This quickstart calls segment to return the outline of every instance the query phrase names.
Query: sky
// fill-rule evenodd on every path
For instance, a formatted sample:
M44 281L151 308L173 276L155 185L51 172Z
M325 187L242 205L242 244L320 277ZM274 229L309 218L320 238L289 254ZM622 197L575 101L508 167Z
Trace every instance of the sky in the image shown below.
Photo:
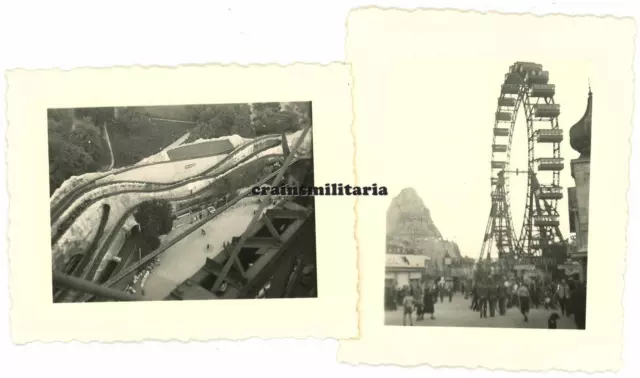
M510 65L519 60L541 63L550 73L549 83L556 85L555 101L561 108L559 123L565 135L560 154L565 158L565 167L561 175L560 183L564 188L565 197L558 202L563 238L569 237L567 194L566 187L575 185L571 176L570 161L580 155L570 147L568 129L582 117L586 108L590 71L590 64L584 62L560 61L540 61L511 58L483 60L481 56L472 61L463 57L456 59L432 59L414 55L403 63L402 69L380 66L377 70L379 82L375 88L365 89L379 94L378 103L367 103L372 108L381 108L370 117L377 117L375 121L389 126L383 130L378 130L376 148L384 153L384 159L377 158L376 179L388 186L390 194L383 205L386 209L395 195L405 187L414 187L431 213L432 219L445 239L456 241L463 255L478 258L491 205L490 168L494 118L501 85ZM511 168L527 169L526 122L521 108L513 140ZM522 224L526 192L526 175L511 178L511 193L512 216L517 234ZM538 157L551 156L549 150L537 145ZM594 102L597 109L598 91L594 86ZM543 184L547 178L540 174L540 180ZM407 80L407 72L411 72L411 80ZM365 147L363 155L370 155Z

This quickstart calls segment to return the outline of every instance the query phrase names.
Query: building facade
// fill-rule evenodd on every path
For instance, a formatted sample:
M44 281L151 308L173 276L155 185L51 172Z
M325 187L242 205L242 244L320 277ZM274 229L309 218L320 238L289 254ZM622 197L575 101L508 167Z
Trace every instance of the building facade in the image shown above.
M429 260L428 256L422 255L412 255L386 254L385 275L385 287L396 287L412 286L415 288L420 285Z
M571 147L576 151L580 153L580 157L571 161L571 173L575 183L575 187L569 188L568 193L569 201L569 211L571 232L575 232L576 238L575 246L569 250L570 258L574 261L578 262L581 266L580 279L585 282L587 276L588 250L589 218L590 161L593 96L590 88L588 95L587 107L583 116L577 123L570 128L570 139Z

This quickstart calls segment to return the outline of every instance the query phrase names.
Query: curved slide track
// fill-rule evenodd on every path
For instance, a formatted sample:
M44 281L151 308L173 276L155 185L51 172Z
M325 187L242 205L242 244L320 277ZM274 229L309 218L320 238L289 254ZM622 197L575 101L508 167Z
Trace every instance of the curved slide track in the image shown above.
M132 265L123 269L117 274L106 281L102 286L109 287L120 281L164 252L190 234L199 230L204 225L231 207L244 198L251 194L251 189L248 189L236 197L225 205L221 207L211 214L187 228L185 231ZM136 209L132 209L128 215L126 214L118 223L103 245L104 253L105 253L118 230L126 220L126 217L130 215ZM254 186L260 186L265 184L276 177L280 171L275 171L254 184ZM91 295L84 295L78 302L86 302L94 297ZM304 160L308 158L295 158L292 164L300 160ZM274 156L263 157L266 158L277 158L283 155Z
M96 245L87 250L90 253L82 258L86 261L81 268L76 269L80 274L75 276L92 281L100 265L121 229L127 220L142 204L139 204L132 207L125 212L111 229L110 233L106 237L100 248L96 250L98 242L104 233L104 224L94 240ZM197 197L210 190L211 186L216 185L215 181L194 193L184 196L171 199L171 202L186 200ZM213 214L217 215L248 195L250 191L247 191L234 199ZM281 155L271 155L262 157L248 164L260 162L264 160L271 160L275 161L283 157ZM258 182L254 185L262 185L271 178L275 177L276 171ZM59 295L60 301L73 301L74 297L70 296L63 297ZM178 236L175 241L179 240L191 232L187 228L185 233ZM234 168L231 168L221 175L225 175ZM214 217L207 217L208 221ZM172 241L170 245L176 244ZM247 166L237 168L242 169Z
M102 213L100 222L98 226L98 229L91 243L76 265L71 269L70 276L79 277L83 276L86 269L90 264L91 258L94 254L103 235L110 213L110 207L107 203L102 206ZM69 294L69 290L57 290L54 294L54 302L58 302L63 300Z
M171 164L180 161L193 160L193 157L182 158L159 162L135 165L115 170L96 177L72 189L66 194L52 205L50 211L51 225L78 199L83 195L98 188L116 184L137 183L147 183L143 181L126 180L101 183L96 183L100 180L114 174L119 174L133 170L146 167L167 164ZM223 164L227 162L242 151L258 143L271 139L281 139L280 135L271 134L256 138L239 146L233 150L225 157L210 168L199 174L200 176L209 174ZM200 158L216 156L216 154L198 156ZM180 181L165 183L165 185L169 185L181 182ZM156 183L151 183L157 185L163 185Z
M126 189L105 194L92 199L87 200L78 205L78 207L72 211L68 218L64 220L57 228L53 230L51 244L55 244L64 234L82 212L90 206L98 201L112 196L129 193L147 193L173 190L184 185L205 179L214 177L224 173L234 167L225 167L228 169L220 170L231 160L246 149L275 137L273 136L263 138L254 140L239 147L213 166L202 173L191 178L173 183L161 184L138 181L132 181L112 182L96 185L89 189L84 191L85 193L98 187L116 184L133 183L138 183L146 185L152 185L152 188L138 189ZM276 143L270 143L260 147L236 163L234 166L241 164L253 158L257 155L267 150L276 147L282 142L280 140ZM66 211L66 209L59 209L60 213ZM76 198L83 194L77 194Z

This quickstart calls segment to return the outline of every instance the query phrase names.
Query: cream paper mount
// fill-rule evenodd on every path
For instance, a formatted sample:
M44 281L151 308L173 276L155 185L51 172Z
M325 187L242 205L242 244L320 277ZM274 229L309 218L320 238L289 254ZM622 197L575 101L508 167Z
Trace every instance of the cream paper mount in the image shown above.
M512 370L560 370L593 372L619 369L621 364L623 310L622 297L625 268L628 178L633 101L633 61L635 28L632 20L607 17L542 16L468 12L449 10L404 10L367 8L352 11L348 18L346 47L348 62L353 65L357 182L384 181L390 194L386 201L357 201L357 236L359 253L360 339L341 342L338 359L349 363L447 366ZM510 169L525 175L510 173L511 211L516 232L520 231L527 190L527 138L525 116L521 108L512 141L495 143L493 128L505 128L510 136L510 123L499 121L498 98L517 97L500 95L511 66L521 78L533 68L539 76L526 79L545 84L544 71L549 73L548 83L536 89L554 91L560 114L545 117L548 125L554 117L564 132L559 155L536 144L536 158L564 157L564 171L556 169L564 197L555 203L563 238L569 238L569 209L567 187L576 187L584 201L574 215L578 214L580 252L588 252L586 330L577 330L572 316L559 318L558 329L547 329L547 319L554 310L532 309L527 324L517 308L508 309L505 315L483 319L469 308L470 302L459 295L435 304L435 320L425 319L403 328L403 310L385 309L385 286L393 284L412 284L412 273L399 273L401 262L388 258L392 243L384 236L400 222L391 205L402 201L410 207L400 211L417 223L417 238L431 239L414 246L431 252L426 275L449 275L444 254L479 259L492 204L491 193L496 187L489 177L497 178L491 163L501 164L491 144L513 145ZM590 174L584 163L590 154L574 150L569 129L584 116L591 120ZM425 269L422 261L407 260L406 266L417 266L418 273ZM521 106L554 104L536 101ZM592 109L587 108L592 94Z
M353 197L316 197L315 206L317 258L317 293L316 298L248 300L158 301L87 303L52 303L52 258L48 172L47 109L58 108L153 106L311 101L312 113L313 157L316 183L352 183L354 179L350 69L346 64L326 65L297 64L289 66L183 66L172 68L143 67L85 68L70 70L15 70L8 73L8 160L10 205L9 252L10 261L11 325L14 342L90 341L193 340L289 337L348 338L357 337L357 286L356 251L353 230L355 219Z

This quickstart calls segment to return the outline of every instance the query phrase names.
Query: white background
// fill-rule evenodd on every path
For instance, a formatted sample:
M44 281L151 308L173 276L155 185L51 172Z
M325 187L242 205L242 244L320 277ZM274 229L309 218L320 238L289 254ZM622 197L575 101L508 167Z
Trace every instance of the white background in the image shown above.
M10 0L0 2L0 65L3 70L15 68L44 68L103 67L115 65L164 65L222 63L255 63L330 62L344 60L345 21L350 8L369 5L401 7L430 7L472 9L483 11L586 14L637 16L637 0L565 1L523 1L511 0L486 2L472 1L366 1L362 0L286 1L223 1L219 0L201 1L119 1ZM8 316L10 300L7 290L2 289L0 295L0 374L6 377L68 376L101 377L148 375L167 377L189 376L194 374L243 376L305 376L424 377L433 373L443 377L455 376L496 377L510 376L515 373L450 369L375 367L355 367L336 364L337 340L251 340L242 342L89 344L79 343L15 346L10 341ZM638 297L640 262L638 255L640 220L639 216L640 153L637 146L633 151L631 175L628 269L626 276L625 305L625 331L624 370L618 376L634 377L640 374L638 339L640 335ZM7 257L0 258L0 287L9 285ZM8 198L4 185L0 198L0 212L7 214ZM543 358L548 353L563 354L571 350L555 350L551 346L533 358ZM4 135L6 109L3 89L0 119ZM640 147L640 130L636 128L632 141ZM0 180L6 180L6 166L0 163ZM7 240L4 236L0 241L0 248L5 252ZM1 216L3 233L9 220ZM538 373L521 373L522 377L541 375ZM567 376L568 373L554 372L551 376ZM255 314L255 321L260 323L260 314ZM2 142L2 157L7 156ZM5 87L4 75L0 84Z

